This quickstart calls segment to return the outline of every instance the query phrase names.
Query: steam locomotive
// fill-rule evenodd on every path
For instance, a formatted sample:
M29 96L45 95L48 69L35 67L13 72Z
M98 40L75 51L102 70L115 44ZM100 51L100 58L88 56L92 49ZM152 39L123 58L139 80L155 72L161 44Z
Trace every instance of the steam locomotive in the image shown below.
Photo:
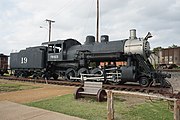
M155 70L152 65L148 59L151 53L149 44L148 39L152 37L149 32L145 38L136 38L136 30L132 29L130 32L130 36L128 39L113 41L109 41L109 36L105 35L101 36L101 42L97 43L94 36L87 36L84 44L83 45L75 39L60 40L42 43L42 46L30 47L17 53L10 53L10 68L14 71L14 75L18 77L20 76L29 77L27 76L39 77L43 76L44 78L48 79L52 77L57 80L59 76L65 76L66 79L71 81L73 77L78 77L82 74L89 74L98 75L102 77L105 83L118 84L123 84L126 82L139 82L140 85L146 87L152 82L156 85L166 86L167 82L165 78L170 77L170 75L161 73L161 72ZM124 61L126 65L117 66L115 63L119 61ZM100 67L100 63L104 62L109 63L114 63L114 65L105 65Z

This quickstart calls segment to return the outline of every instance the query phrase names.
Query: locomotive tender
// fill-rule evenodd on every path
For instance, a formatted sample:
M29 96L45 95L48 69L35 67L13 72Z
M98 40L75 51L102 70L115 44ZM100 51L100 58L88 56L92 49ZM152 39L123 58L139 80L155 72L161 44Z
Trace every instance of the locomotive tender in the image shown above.
M150 46L148 40L148 38L152 37L150 33L144 38L136 38L136 30L132 29L130 32L130 36L128 39L113 41L109 41L109 37L106 35L101 36L101 42L99 43L95 42L95 36L87 36L84 44L83 45L79 42L77 40L73 39L60 40L42 43L42 46L33 47L27 48L17 53L10 53L10 66L12 70L15 70L15 76L23 76L27 77L28 76L33 75L33 77L43 76L48 79L52 76L55 80L61 75L65 76L67 80L72 80L69 78L80 76L81 73L99 74L103 76L104 82L107 82L115 84L123 83L128 82L138 82L142 86L148 86L152 81L155 85L159 84L162 86L166 86L167 82L165 79L166 77L170 77L170 75L164 74L155 70L151 64L148 59L150 55ZM102 68L98 68L101 62L117 62L120 61L125 61L127 65L121 66L105 66ZM93 63L93 67L91 66Z

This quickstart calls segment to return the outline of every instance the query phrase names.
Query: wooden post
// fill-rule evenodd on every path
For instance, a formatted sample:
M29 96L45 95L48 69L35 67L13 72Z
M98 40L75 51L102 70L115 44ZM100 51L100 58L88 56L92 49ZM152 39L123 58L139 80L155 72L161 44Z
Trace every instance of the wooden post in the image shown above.
M175 100L174 103L174 120L180 120L180 100Z
M112 91L108 91L107 94L107 109L108 111L107 116L107 120L114 120L114 105L113 96L113 92Z
M180 99L170 98L162 96L152 95L140 93L131 92L123 91L108 91L107 94L107 107L108 113L107 120L113 120L114 118L114 105L113 98L113 94L121 94L134 95L146 97L150 97L163 99L171 101L174 101L174 120L180 120Z

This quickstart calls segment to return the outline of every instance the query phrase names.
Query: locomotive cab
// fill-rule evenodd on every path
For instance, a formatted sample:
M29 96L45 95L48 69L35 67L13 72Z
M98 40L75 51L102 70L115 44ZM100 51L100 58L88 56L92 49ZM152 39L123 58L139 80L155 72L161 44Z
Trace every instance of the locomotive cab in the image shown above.
M65 61L67 59L66 54L67 54L67 50L72 46L76 45L80 45L80 43L76 40L72 39L69 39L65 40L60 40L48 42L42 43L42 45L47 45L48 47L48 54L47 52L48 56L48 61Z
M69 39L65 40L60 40L48 42L42 43L42 45L46 45L48 47L47 56L46 72L45 76L48 80L49 77L54 77L52 78L57 79L59 75L64 75L68 66L72 65L75 62L73 61L69 61L69 59L67 59L67 52L69 48L75 45L82 45L76 40L72 39Z
M62 61L63 59L62 49L63 47L63 41L57 41L55 42L51 42L47 43L48 47L48 54L47 52L48 56L48 61ZM43 43L44 46L46 43Z

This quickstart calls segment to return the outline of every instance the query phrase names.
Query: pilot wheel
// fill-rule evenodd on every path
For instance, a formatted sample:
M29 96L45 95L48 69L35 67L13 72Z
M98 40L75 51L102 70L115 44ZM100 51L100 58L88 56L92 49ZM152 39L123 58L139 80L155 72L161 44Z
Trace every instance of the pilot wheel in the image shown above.
M144 87L146 87L150 84L150 80L146 77L141 77L139 81L139 84Z

